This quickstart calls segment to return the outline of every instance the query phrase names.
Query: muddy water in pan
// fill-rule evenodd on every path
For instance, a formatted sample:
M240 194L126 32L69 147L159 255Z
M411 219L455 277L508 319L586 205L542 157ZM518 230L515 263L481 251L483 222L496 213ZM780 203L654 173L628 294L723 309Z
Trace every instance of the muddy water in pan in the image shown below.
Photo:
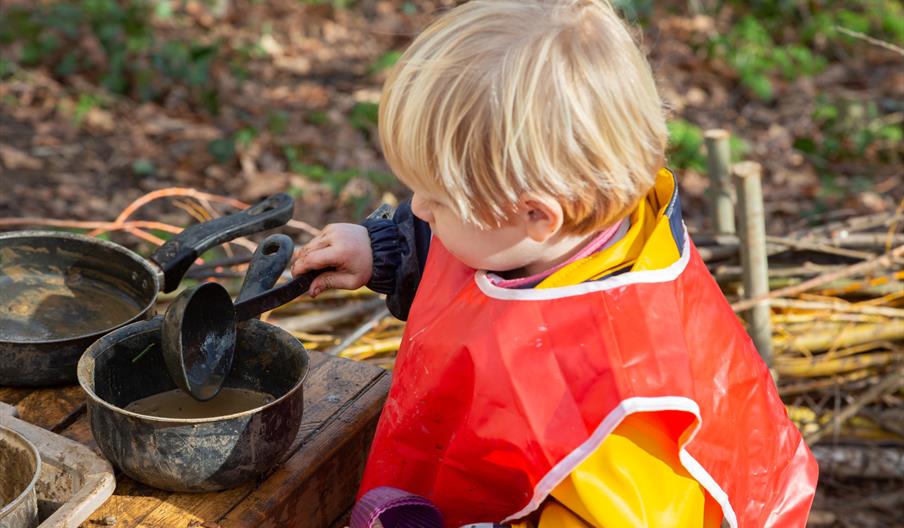
M167 418L192 419L218 417L239 413L265 405L275 399L269 394L240 389L230 388L224 388L214 399L204 402L199 402L186 393L178 389L158 394L130 403L125 409L138 414Z
M134 298L108 283L75 274L70 275L33 273L18 281L13 280L16 276L0 274L0 340L48 340L77 337L107 330L127 321L142 311L142 307Z

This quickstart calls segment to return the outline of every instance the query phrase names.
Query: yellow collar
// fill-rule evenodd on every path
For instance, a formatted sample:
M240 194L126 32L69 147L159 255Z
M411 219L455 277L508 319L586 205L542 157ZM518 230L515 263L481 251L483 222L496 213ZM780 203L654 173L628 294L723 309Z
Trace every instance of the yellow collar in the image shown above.
M623 238L608 248L567 265L542 281L536 288L550 288L568 286L599 279L617 272L626 270L635 271L664 268L678 260L683 243L684 234L676 178L670 170L664 168L659 171L653 188L629 215L630 227Z

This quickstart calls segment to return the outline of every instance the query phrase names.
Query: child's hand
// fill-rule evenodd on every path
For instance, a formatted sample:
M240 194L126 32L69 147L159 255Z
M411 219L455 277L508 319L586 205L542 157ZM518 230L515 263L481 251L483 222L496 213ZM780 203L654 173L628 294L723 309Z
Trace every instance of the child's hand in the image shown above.
M324 291L337 288L346 289L356 289L366 284L372 278L373 258L369 235L365 227L354 224L339 223L327 225L318 236L295 252L291 268L292 275L297 276L308 271L335 267L334 271L324 273L314 280L309 291L310 297L315 297Z

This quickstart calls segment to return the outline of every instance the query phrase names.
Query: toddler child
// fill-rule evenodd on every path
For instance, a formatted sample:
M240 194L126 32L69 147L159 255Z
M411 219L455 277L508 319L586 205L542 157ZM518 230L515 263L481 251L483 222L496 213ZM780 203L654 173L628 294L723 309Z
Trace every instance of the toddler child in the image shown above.
M392 313L408 322L393 372L393 385L379 422L359 494L378 514L381 492L391 501L416 505L416 517L435 507L448 528L473 523L504 523L521 527L804 526L814 491L818 467L787 415L769 373L701 259L683 226L675 176L664 167L667 135L663 108L648 63L611 5L602 0L474 0L448 11L416 38L387 78L380 104L379 129L384 155L395 174L414 194L388 218L370 218L363 225L333 224L298 252L292 273L333 267L312 284L313 296L331 288L369 287L386 295ZM398 515L380 517L388 527Z

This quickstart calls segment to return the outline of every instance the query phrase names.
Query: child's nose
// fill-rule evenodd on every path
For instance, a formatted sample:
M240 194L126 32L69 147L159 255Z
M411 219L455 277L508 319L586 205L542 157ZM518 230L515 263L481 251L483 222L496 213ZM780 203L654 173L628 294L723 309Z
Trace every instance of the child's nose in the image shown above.
M412 198L411 207L412 211L417 217L430 224L433 220L433 217L429 209L426 204L426 200L422 199L416 192Z

